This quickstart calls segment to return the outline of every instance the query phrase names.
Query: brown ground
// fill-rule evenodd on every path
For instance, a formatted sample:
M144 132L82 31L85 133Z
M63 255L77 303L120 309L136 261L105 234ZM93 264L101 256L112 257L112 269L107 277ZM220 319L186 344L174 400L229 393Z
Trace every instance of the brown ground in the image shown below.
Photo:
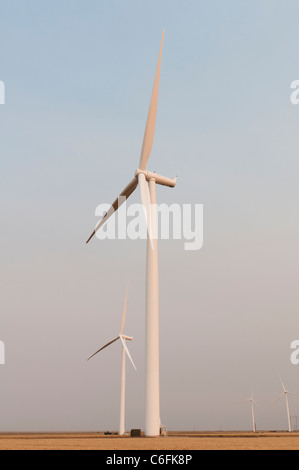
M299 450L299 433L259 433L255 435L247 433L173 433L167 437L155 438L138 438L111 436L105 436L100 433L84 433L80 434L14 434L0 435L0 450Z

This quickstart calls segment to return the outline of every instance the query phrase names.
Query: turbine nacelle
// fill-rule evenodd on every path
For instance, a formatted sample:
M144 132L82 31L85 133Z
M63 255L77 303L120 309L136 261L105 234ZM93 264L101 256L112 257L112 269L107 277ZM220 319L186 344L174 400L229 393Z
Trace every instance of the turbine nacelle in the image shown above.
M119 334L119 338L121 338L121 337L125 340L129 341L133 341L133 337L131 337L121 334Z
M145 177L148 182L154 180L156 184L157 184L173 188L176 186L177 181L177 177L170 179L172 178L165 177L156 173L145 170L137 169L135 175L138 178L140 174L144 174Z

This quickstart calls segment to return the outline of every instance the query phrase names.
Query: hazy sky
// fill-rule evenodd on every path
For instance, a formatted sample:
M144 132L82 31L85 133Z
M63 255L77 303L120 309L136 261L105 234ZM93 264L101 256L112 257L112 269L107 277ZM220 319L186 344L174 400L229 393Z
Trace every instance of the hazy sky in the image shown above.
M138 0L47 0L0 0L0 79L6 84L6 104L0 106L0 205L1 211L0 338L6 345L6 366L0 366L0 431L83 430L117 429L119 417L120 368L120 344L115 344L88 364L85 358L118 334L127 280L130 284L126 333L135 337L130 349L139 372L135 373L128 363L126 428L144 427L144 347L145 241L120 240L85 242L97 222L95 211L97 204L111 202L132 178L138 164L163 27L165 32L156 138L148 168L171 177L179 175L177 189L158 188L158 202L204 204L204 248L197 252L185 252L183 241L161 241L159 247L160 278L161 418L168 429L248 429L251 425L250 408L240 401L256 390L258 428L279 429L288 427L283 403L270 407L280 393L279 372L290 389L299 394L299 368L290 364L290 343L299 337L298 306L299 219L298 215L299 175L298 142L299 107L290 103L290 83L299 78L299 6L297 0L187 0ZM291 415L299 415L299 397L290 400ZM137 191L130 202L139 202Z

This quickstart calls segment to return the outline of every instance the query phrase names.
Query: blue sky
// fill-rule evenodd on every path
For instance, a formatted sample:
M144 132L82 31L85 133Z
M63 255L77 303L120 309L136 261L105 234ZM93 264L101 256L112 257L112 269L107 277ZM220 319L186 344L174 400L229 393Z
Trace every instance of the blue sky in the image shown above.
M160 242L161 376L162 419L170 429L249 428L248 410L239 407L238 401L249 396L254 386L264 410L258 420L263 428L286 427L284 411L279 406L268 413L267 406L280 392L277 369L293 391L298 391L297 369L290 365L290 342L297 338L298 322L298 141L299 107L290 105L290 83L299 78L298 3L290 0L226 1L59 1L0 0L0 79L6 84L6 105L0 106L1 242L0 340L6 341L7 365L1 371L0 430L91 430L117 427L118 415L120 353L116 348L90 365L84 359L117 333L127 278L131 280L128 317L128 334L135 334L131 350L139 372L128 371L127 427L143 427L143 374L145 243L129 241L97 241L88 248L84 244L96 222L94 211L99 203L112 202L131 178L137 168L162 32L165 28L157 129L149 169L170 176L180 175L175 191L158 187L158 202L204 204L204 249L195 253L184 252L182 242ZM294 400L292 412L298 415L299 402ZM139 202L137 193L131 202Z

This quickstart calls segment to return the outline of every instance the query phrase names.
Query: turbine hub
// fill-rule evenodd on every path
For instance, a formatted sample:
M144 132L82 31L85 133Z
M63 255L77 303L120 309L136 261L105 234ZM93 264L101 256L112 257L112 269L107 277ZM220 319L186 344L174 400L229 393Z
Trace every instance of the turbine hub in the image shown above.
M144 170L138 169L137 169L135 173L136 178L137 177L141 174L145 175L147 181L155 180L156 184L157 184L173 188L176 186L177 181L177 177L172 179L167 177L165 177L156 173Z
M125 340L132 341L133 339L133 337L131 337L124 335L118 335L121 337Z

